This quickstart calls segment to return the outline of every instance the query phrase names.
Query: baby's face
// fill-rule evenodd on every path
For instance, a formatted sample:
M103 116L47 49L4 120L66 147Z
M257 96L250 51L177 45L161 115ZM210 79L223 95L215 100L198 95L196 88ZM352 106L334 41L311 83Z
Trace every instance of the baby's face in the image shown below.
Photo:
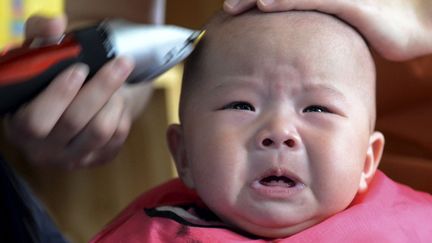
M369 103L365 101L365 90L358 91L359 82L374 82L373 68L366 58L356 54L360 45L351 43L344 38L324 37L325 31L318 31L310 24L297 22L297 26L305 25L303 31L285 29L283 34L278 34L268 26L261 31L235 32L239 20L216 34L231 33L226 37L213 39L206 47L208 52L202 66L202 74L197 76L198 88L192 92L184 110L182 126L176 127L181 147L174 156L184 181L196 190L205 203L224 221L254 234L266 237L279 237L294 234L346 208L354 198L365 179L365 161L371 160L371 143L378 134L371 134L371 113ZM329 17L308 13L313 16L329 21Z

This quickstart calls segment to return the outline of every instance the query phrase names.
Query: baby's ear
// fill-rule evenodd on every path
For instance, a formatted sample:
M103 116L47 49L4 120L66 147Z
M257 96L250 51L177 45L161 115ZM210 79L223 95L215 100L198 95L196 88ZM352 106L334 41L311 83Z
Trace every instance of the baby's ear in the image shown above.
M167 130L167 140L170 152L174 160L176 166L177 172L179 176L186 185L190 188L194 188L194 184L192 178L190 167L187 158L185 146L182 126L178 124L171 124Z
M360 181L359 188L358 192L361 193L365 192L377 169L380 162L384 147L384 137L382 133L378 132L373 132L369 139L369 143L363 170L361 176Z

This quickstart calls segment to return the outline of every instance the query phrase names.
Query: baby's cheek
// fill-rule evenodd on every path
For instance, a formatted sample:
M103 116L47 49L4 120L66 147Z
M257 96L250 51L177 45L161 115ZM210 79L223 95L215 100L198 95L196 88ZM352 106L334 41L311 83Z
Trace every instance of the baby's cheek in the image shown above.
M245 168L247 164L244 146L239 146L238 142L227 135L225 140L223 136L214 135L214 136L209 137L199 145L200 149L196 151L194 158L193 174L194 180L201 197L205 197L214 204L226 199L225 204L232 199L229 198L235 198L235 194L239 192L241 185L240 180L244 180Z
M352 201L357 193L359 180L356 176L334 175L334 177L330 176L326 178L322 177L318 183L320 184L313 188L314 197L315 196L319 205L321 205L323 211L325 211L330 215L341 211L345 209Z
M320 153L318 158L312 156L310 159L310 189L318 205L322 205L322 210L327 211L331 214L343 210L351 203L357 192L359 184L361 171L359 160L347 155L350 153L345 153L343 149L329 153Z

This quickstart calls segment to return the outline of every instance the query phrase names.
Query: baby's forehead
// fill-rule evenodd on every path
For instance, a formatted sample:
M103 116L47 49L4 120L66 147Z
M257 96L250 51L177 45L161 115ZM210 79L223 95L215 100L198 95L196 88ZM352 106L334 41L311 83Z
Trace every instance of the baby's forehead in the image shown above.
M238 68L236 64L240 62L243 68L252 71L267 64L277 66L282 62L290 62L294 68L300 69L313 75L329 75L340 76L344 74L356 75L351 80L363 79L362 75L368 75L364 79L375 82L375 69L369 49L361 36L354 29L335 17L320 13L300 11L265 14L256 11L252 11L243 15L232 17L221 14L215 17L208 25L208 34L203 55L206 64L203 69L215 71L220 66L224 67L231 66Z
M257 11L250 11L242 15L233 17L222 13L219 14L210 21L208 25L208 42L210 42L209 48L221 49L234 48L242 48L251 50L270 49L278 46L282 46L286 49L291 50L300 49L302 53L316 51L318 50L310 47L317 47L323 51L326 49L333 49L336 51L345 48L351 49L343 54L348 55L357 54L369 57L370 53L368 48L365 42L359 33L350 26L341 20L329 15L317 12L307 11L296 11L264 14Z

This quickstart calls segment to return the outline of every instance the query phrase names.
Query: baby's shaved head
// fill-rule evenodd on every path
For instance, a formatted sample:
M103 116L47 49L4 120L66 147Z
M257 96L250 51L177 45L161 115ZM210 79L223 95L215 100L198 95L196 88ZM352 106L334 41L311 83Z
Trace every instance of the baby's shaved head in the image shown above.
M356 74L344 82L359 96L370 113L370 130L374 130L375 114L375 66L369 48L360 34L349 25L337 18L323 13L307 11L297 11L274 13L263 13L253 10L234 17L220 12L214 16L206 26L207 32L204 38L195 51L188 60L185 66L180 107L180 121L184 121L188 109L193 101L195 90L200 90L207 81L221 73L230 72L230 55L241 55L245 60L255 58L258 64L264 66L269 64L258 61L264 56L292 56L292 65L306 73L311 72L318 74L316 78L330 79L334 77L320 77L325 74L319 70L335 69L335 64L340 71ZM342 63L335 54L349 56L348 62ZM250 67L250 72L256 72L255 67ZM295 56L303 56L302 60L297 60ZM319 63L318 66L309 65L309 63ZM224 63L222 71L220 63Z

